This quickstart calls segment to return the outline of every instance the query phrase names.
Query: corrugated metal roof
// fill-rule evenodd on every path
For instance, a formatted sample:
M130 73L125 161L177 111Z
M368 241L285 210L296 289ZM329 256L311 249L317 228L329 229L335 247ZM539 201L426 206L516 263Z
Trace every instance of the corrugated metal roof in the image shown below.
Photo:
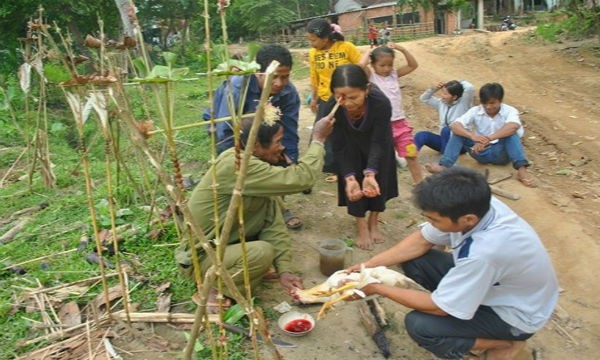
M387 6L396 5L398 1L382 0L338 0L334 6L334 11L337 13L341 13L351 11L359 10L363 8L378 6Z

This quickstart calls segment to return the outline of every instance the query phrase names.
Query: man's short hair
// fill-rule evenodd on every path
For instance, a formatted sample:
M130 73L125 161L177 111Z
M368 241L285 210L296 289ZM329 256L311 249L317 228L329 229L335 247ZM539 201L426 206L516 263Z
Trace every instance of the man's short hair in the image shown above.
M273 44L269 44L261 47L258 51L256 57L256 61L260 66L260 71L264 72L274 59L280 63L280 66L285 66L291 68L293 63L292 56L289 50L284 47L280 45Z
M282 125L281 125L280 121L275 121L271 126L263 122L260 126L257 135L256 140L264 149L270 146L272 142L274 136L279 130ZM253 118L245 118L242 120L240 140L243 149L247 143L249 134L254 120Z
M486 178L481 174L471 169L458 166L445 169L439 173L426 178L413 189L414 203L420 210L436 212L442 216L450 218L453 222L457 222L460 217L469 214L473 214L477 216L481 219L488 211L490 207L491 191Z
M462 96L464 92L464 88L462 84L459 81L455 80L451 80L444 84L444 86L449 94L458 98L462 97Z
M483 105L488 102L492 99L496 99L502 102L504 95L504 90L502 86L498 83L487 83L480 88L479 95L480 101Z

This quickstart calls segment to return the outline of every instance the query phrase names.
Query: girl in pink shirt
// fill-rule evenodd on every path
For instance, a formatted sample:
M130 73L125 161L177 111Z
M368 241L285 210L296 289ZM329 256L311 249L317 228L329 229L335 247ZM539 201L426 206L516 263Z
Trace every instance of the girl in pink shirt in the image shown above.
M415 70L418 66L416 59L403 47L394 43L388 43L387 46L381 46L365 54L361 61L369 77L370 82L376 84L389 99L392 106L392 113L391 124L393 137L397 155L405 159L414 183L416 184L422 181L423 177L421 167L417 160L418 152L412 134L412 128L406 119L402 104L402 98L398 78L408 74ZM394 50L401 52L404 56L406 60L406 65L399 67L395 70L394 65L395 54ZM370 67L365 66L369 63L370 59Z

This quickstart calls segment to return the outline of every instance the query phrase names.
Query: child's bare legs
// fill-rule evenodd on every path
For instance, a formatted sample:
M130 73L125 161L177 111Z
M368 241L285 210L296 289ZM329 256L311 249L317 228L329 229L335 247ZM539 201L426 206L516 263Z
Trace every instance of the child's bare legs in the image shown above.
M423 180L423 175L421 166L418 161L417 157L405 157L406 163L407 161L407 166L411 174L413 181L415 185L419 183Z
M373 241L372 241L369 229L369 225L365 217L355 217L357 226L357 231L358 235L356 241L356 246L361 249L367 250L371 250L373 245Z
M369 216L368 224L370 236L372 242L377 243L383 243L385 240L383 236L379 230L378 223L378 216L381 212L371 212Z

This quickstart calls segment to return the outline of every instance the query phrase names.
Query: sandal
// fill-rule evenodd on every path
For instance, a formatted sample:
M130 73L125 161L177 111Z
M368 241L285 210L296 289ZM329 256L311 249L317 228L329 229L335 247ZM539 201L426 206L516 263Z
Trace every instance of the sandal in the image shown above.
M229 309L232 305L232 300L226 297L221 301L221 305L215 298L216 294L209 294L209 298L206 303L206 314L217 314L221 311L225 311ZM195 304L199 306L201 302L200 301L200 294L197 292L192 295L191 299Z
M332 183L337 182L337 175L330 175L325 178L325 182Z
M287 228L293 230L297 230L301 228L303 224L300 218L296 216L292 215L291 210L287 209L283 211L283 217L286 224Z

